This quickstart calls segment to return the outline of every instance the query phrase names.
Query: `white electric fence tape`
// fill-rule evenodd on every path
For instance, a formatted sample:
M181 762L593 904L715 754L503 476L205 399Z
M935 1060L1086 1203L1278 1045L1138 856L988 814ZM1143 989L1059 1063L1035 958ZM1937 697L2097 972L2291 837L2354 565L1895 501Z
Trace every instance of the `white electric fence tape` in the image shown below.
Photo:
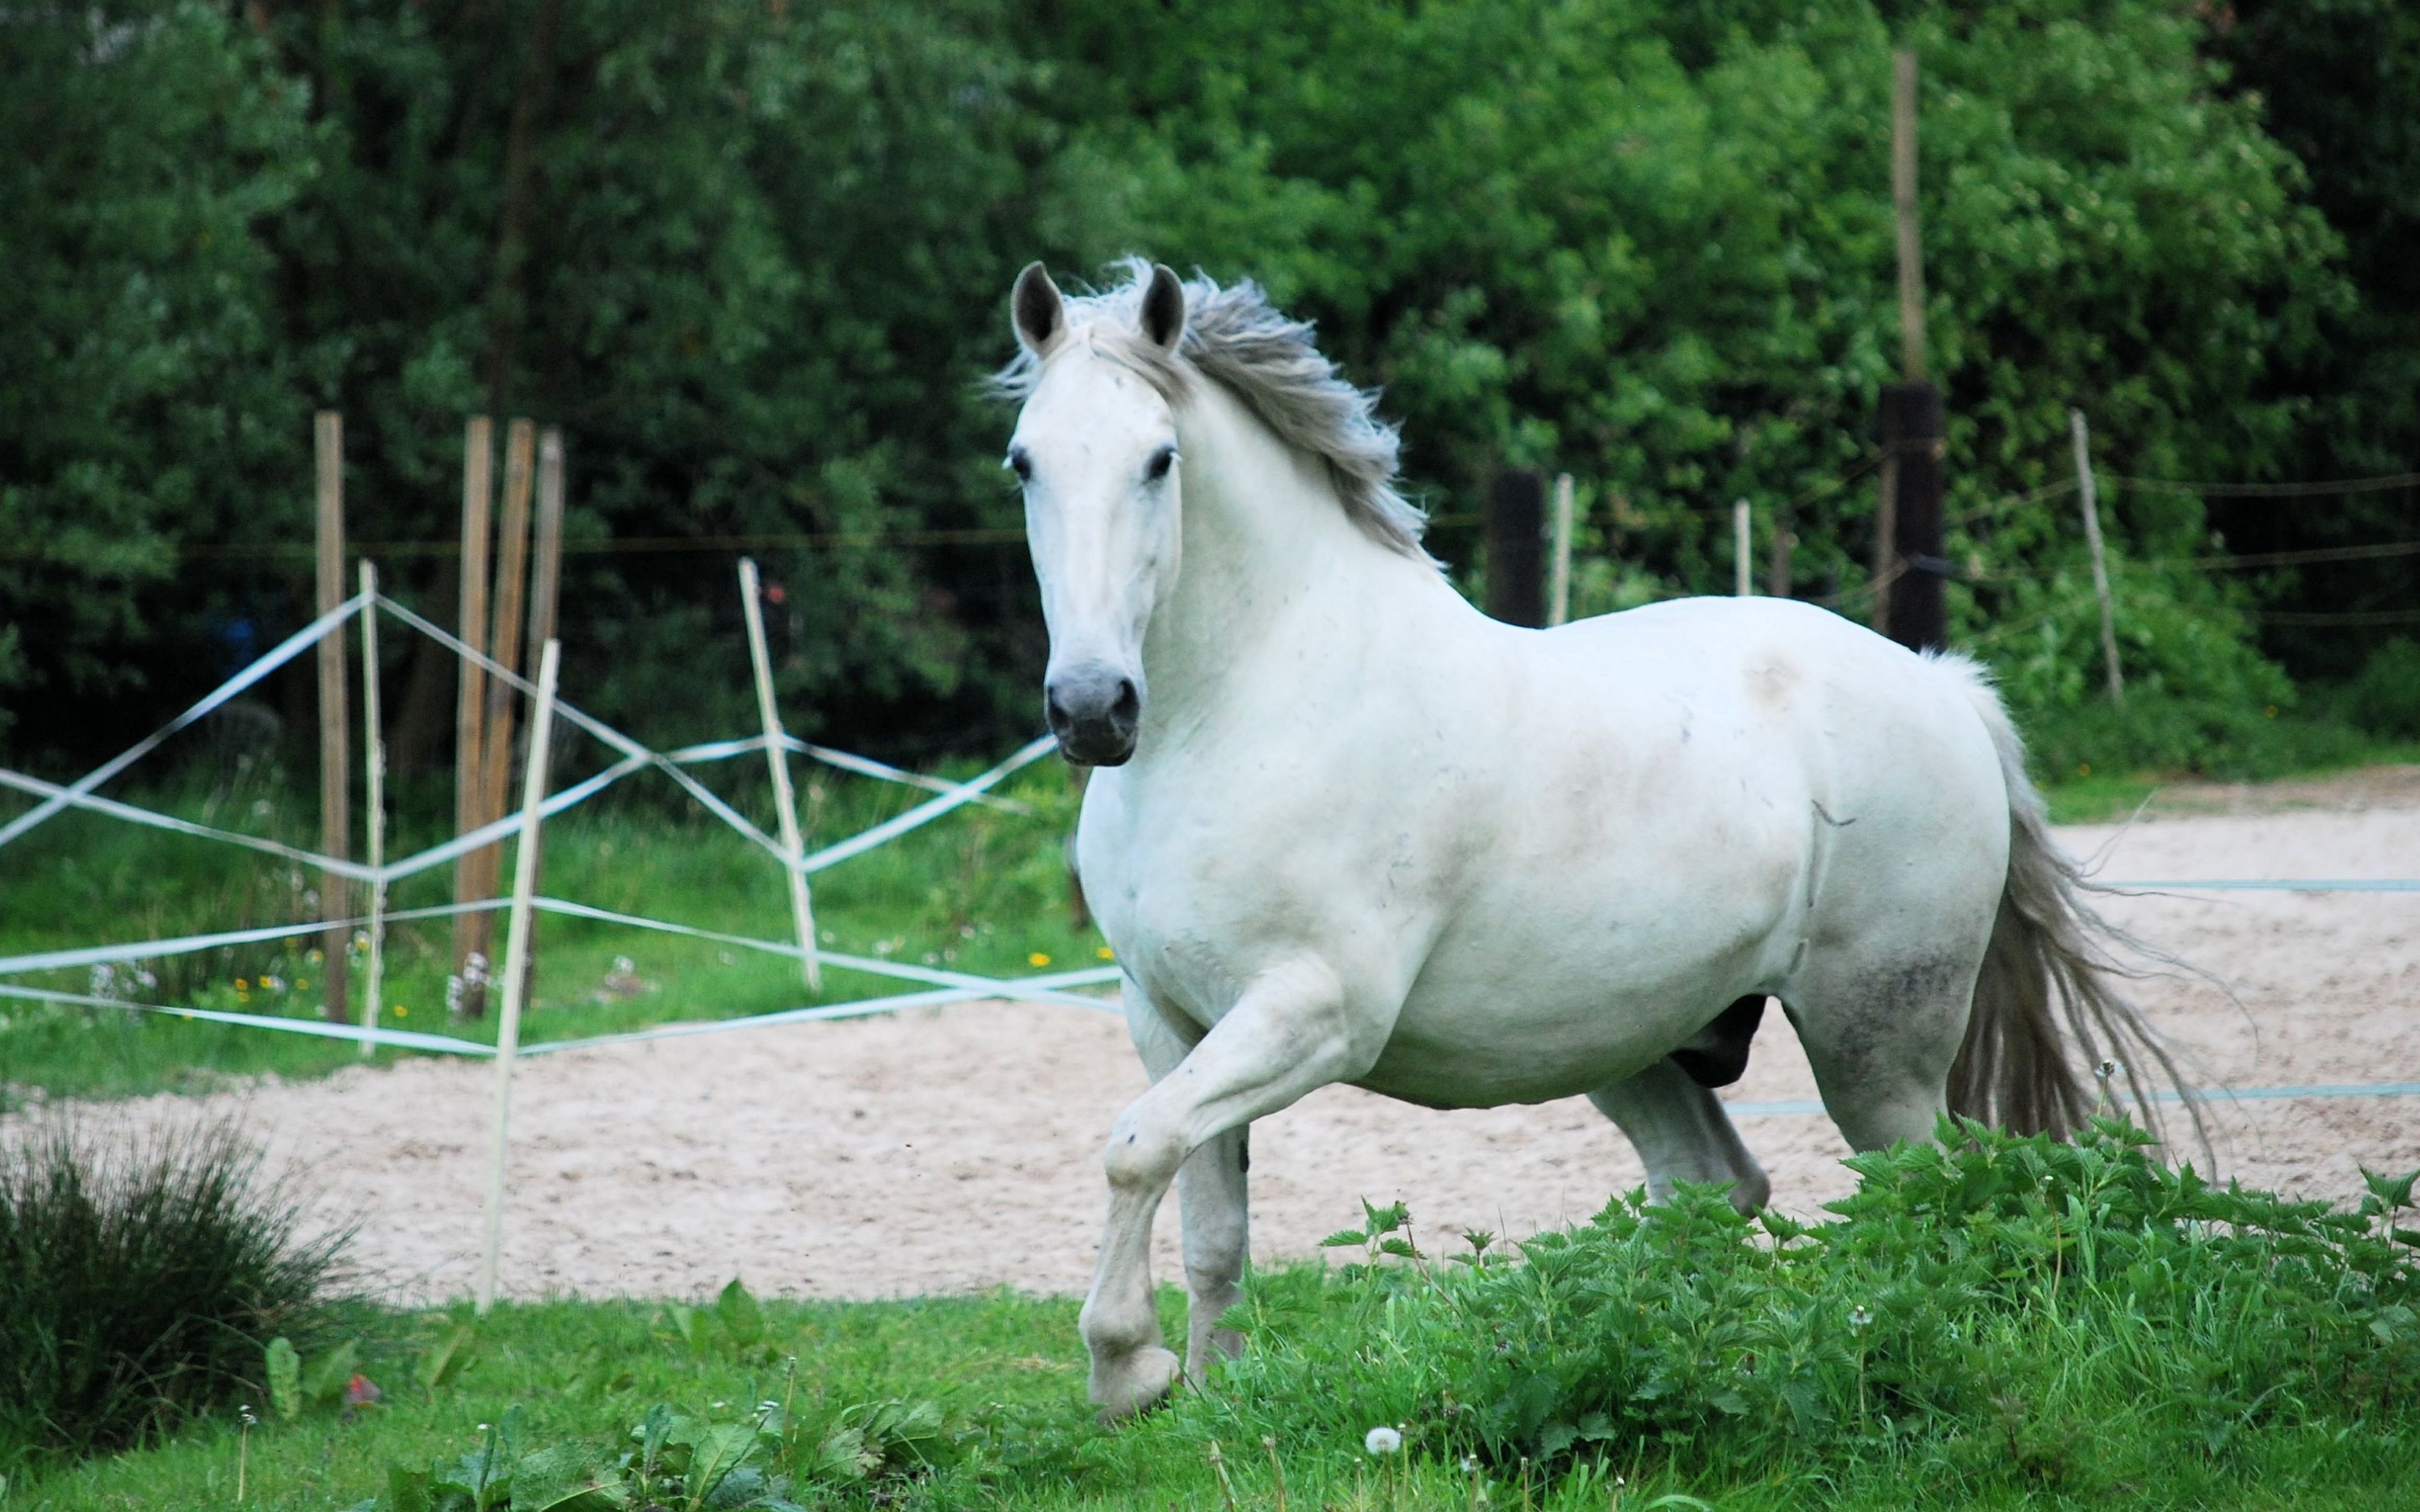
M68 792L75 796L86 794L135 763L171 736L229 701L334 630L365 606L366 599L356 594L293 635L159 730L73 784ZM66 808L70 800L69 796L54 796L0 828L0 846L5 846Z
M64 786L0 768L0 784L43 800L0 828L1 847L70 807L178 834L240 845L357 881L389 883L422 872L511 837L524 822L518 813L378 868L100 797L93 791L374 604L523 693L535 694L535 685L391 598L363 593L334 608L240 671L162 728L75 782ZM784 748L842 770L931 791L936 796L879 825L791 862L774 840L682 769L764 750L766 736L710 741L659 753L570 704L557 702L559 716L622 753L619 761L543 800L544 817L566 810L644 767L661 770L735 831L803 873L826 870L972 802L1030 814L1030 808L988 790L1054 748L1049 735L1034 740L994 767L964 783L930 777L783 734ZM1116 1011L1117 1002L1063 990L1118 981L1119 968L1106 966L1017 979L996 979L891 960L818 950L815 958L841 969L935 984L927 990L720 1020L688 1022L520 1047L527 1055L856 1016L983 998L1006 998ZM0 997L119 1009L230 1026L458 1056L493 1057L493 1046L451 1035L356 1026L309 1019L134 1002L114 997L0 983ZM164 939L0 957L0 976L124 963L280 939L302 942L328 930L366 925L365 918L252 928ZM2206 879L2114 882L2110 887L2175 891L2420 892L2420 879ZM796 958L805 954L798 946L645 918L552 898L537 898L532 905L547 913L646 930ZM2420 1083L2226 1088L2195 1095L2204 1102L2420 1095ZM504 899L386 912L390 924L504 909ZM1817 1101L1726 1103L1727 1110L1744 1116L1821 1114ZM2155 1101L2183 1101L2168 1091Z

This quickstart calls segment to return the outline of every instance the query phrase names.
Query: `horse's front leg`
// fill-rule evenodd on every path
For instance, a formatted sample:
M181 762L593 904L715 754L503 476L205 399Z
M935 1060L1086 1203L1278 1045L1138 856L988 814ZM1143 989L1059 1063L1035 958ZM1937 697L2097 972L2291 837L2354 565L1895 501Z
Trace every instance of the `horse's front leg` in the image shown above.
M1111 1198L1103 1247L1079 1325L1091 1357L1090 1395L1106 1422L1142 1411L1165 1397L1178 1373L1177 1358L1161 1345L1148 1265L1151 1227L1158 1204L1181 1167L1201 1155L1209 1159L1187 1178L1185 1198L1188 1275L1194 1278L1192 1342L1198 1370L1218 1312L1233 1301L1233 1280L1218 1281L1231 1266L1239 1276L1244 1240L1241 1131L1252 1120L1283 1108L1320 1086L1362 1075L1375 1060L1390 1026L1376 1014L1356 1018L1335 974L1322 963L1302 961L1270 970L1250 983L1230 1012L1117 1119L1105 1156ZM1201 1273L1196 1277L1196 1213L1203 1218Z
M1232 1356L1241 1346L1240 1335L1215 1327L1217 1319L1240 1300L1240 1284L1249 1255L1249 1213L1247 1185L1249 1125L1242 1125L1213 1137L1185 1159L1177 1177L1190 1334L1183 1368L1189 1383L1200 1386L1214 1357ZM1124 982L1123 995L1131 1040L1154 1084L1176 1070L1204 1033L1198 1025L1152 999L1130 976Z

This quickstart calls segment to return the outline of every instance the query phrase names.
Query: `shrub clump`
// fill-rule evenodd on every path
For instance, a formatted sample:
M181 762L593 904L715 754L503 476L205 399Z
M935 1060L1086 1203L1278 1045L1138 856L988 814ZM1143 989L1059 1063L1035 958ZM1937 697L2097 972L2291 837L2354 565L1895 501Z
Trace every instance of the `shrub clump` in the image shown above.
M1940 1143L1856 1157L1862 1186L1822 1226L1735 1213L1719 1187L1684 1188L1667 1205L1630 1193L1583 1226L1524 1242L1516 1257L1491 1253L1483 1235L1455 1264L1419 1252L1399 1209L1371 1210L1371 1224L1330 1242L1369 1246L1371 1261L1335 1274L1301 1268L1257 1276L1231 1319L1252 1341L1203 1394L1179 1406L1177 1432L1245 1442L1272 1431L1307 1449L1357 1443L1368 1424L1399 1424L1411 1451L1497 1468L1652 1460L1687 1473L1724 1463L1816 1464L1882 1458L1952 1476L2045 1484L2123 1473L2125 1454L2220 1456L2255 1429L2406 1422L2420 1389L2420 1234L2396 1226L2414 1182L2373 1177L2357 1211L2208 1184L2191 1169L2161 1165L2142 1131L2104 1119L2073 1146L1944 1123Z
M67 1122L50 1121L17 1133L0 1147L0 1465L38 1457L72 1457L132 1445L261 1379L264 1345L281 1335L311 1344L333 1335L338 1306L339 1255L348 1234L302 1237L300 1210L281 1182L262 1179L260 1152L228 1123L169 1132L135 1148L109 1146Z

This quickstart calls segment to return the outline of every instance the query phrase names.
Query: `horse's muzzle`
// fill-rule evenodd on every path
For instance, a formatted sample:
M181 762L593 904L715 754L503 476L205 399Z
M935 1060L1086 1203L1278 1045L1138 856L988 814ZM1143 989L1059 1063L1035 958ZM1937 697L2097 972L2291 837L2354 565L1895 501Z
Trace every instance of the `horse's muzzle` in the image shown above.
M1045 682L1045 702L1048 724L1067 760L1082 765L1111 766L1124 764L1134 752L1141 706L1141 692L1133 679L1104 662L1086 662L1051 673Z

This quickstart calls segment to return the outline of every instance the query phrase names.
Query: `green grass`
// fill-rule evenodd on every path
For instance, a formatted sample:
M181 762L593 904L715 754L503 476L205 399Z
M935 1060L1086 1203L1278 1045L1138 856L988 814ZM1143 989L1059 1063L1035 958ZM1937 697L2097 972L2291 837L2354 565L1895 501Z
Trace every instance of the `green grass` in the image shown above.
M1107 964L1098 933L1072 923L1063 856L1078 800L1063 766L1050 760L1021 772L1001 792L1031 813L973 805L814 877L818 931L830 949L997 977ZM313 918L318 879L300 867L228 845L70 811L0 852L0 955L208 933ZM820 998L806 994L794 959L628 927L540 915L535 992L523 1024L525 1043L615 1032L673 1021L723 1018L920 989L923 984L828 966ZM542 890L599 907L777 942L792 938L788 896L778 863L686 798L647 792L644 775L547 825ZM0 1095L123 1096L160 1090L206 1090L234 1076L315 1076L361 1060L353 1044L140 1013L0 1000ZM118 976L118 995L179 1006L316 1018L324 992L317 935L147 962L156 982L142 988ZM455 1025L446 1014L450 922L396 925L389 932L385 1025L493 1041L496 1015ZM316 800L264 771L223 785L136 795L129 801L301 845L315 838ZM820 773L800 799L809 847L841 839L931 796L895 784ZM769 831L760 767L730 764L702 774ZM406 810L395 854L439 841L445 832L434 793ZM450 868L399 884L389 903L397 910L451 902ZM9 979L29 986L88 993L95 978L91 968ZM505 846L502 874L510 878L514 847Z
M576 1302L387 1315L358 1355L384 1400L345 1415L327 1406L246 1429L231 1409L189 1423L154 1446L24 1478L0 1506L57 1512L176 1506L287 1509L419 1505L380 1493L473 1456L516 1469L519 1488L582 1467L609 1474L648 1421L724 1431L806 1507L1269 1509L1288 1507L1595 1510L1703 1505L1749 1512L1799 1508L2371 1508L2412 1504L2420 1489L2420 1343L2412 1231L2389 1235L2410 1184L2379 1181L2358 1213L2216 1192L2152 1165L2115 1125L2079 1149L2004 1138L1863 1159L1863 1191L1824 1228L1750 1225L1708 1188L1660 1210L1625 1198L1590 1223L1527 1245L1519 1262L1457 1265L1432 1254L1343 1270L1297 1265L1255 1275L1233 1321L1249 1331L1247 1355L1169 1410L1112 1431L1090 1421L1073 1301L1008 1295L875 1304L760 1304L733 1290L709 1307ZM1373 1460L1362 1437L1374 1425L1401 1425L1406 1451ZM1375 1251L1406 1232L1383 1210L1355 1237ZM1162 1326L1181 1330L1181 1298L1162 1290ZM690 1504L658 1480L662 1505Z
M2208 709L2137 692L2123 715L2101 702L2022 722L2036 776L2056 824L2100 823L2125 818L2160 788L2195 780L2259 781L2319 776L2369 765L2420 762L2420 743L2344 717L2347 696L2334 689L2313 694L2308 711L2284 711L2272 706L2214 718Z

